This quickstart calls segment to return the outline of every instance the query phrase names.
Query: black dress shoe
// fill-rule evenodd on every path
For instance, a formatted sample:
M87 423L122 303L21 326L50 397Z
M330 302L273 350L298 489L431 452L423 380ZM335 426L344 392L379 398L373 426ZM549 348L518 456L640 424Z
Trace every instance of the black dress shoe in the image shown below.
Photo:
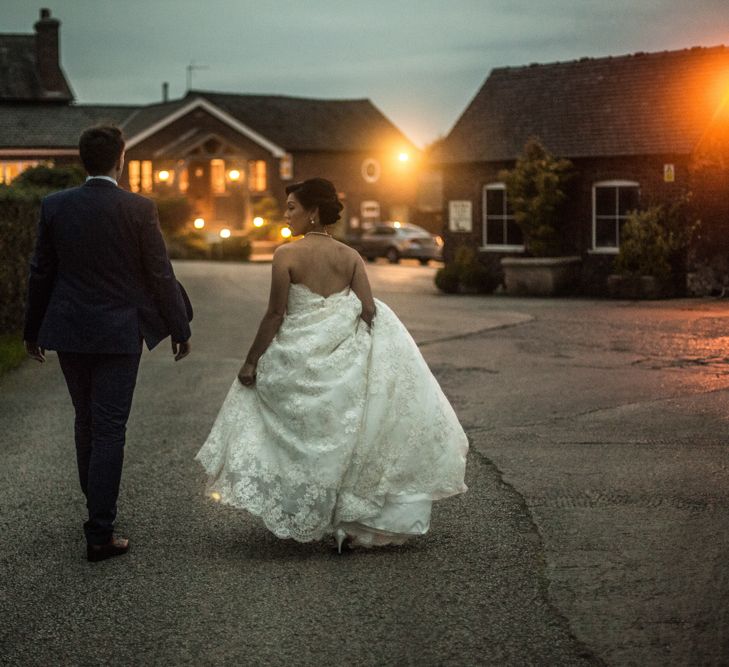
M108 543L101 545L87 545L87 559L91 562L98 562L116 556L125 554L129 548L129 540L113 536Z

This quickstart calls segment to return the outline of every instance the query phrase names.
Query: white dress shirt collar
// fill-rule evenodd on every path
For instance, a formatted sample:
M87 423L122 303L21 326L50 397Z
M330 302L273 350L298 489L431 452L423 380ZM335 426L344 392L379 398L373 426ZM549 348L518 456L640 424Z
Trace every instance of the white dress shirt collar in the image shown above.
M92 179L103 179L112 182L113 184L118 186L118 181L113 178L109 176L105 175L97 175L95 176L87 176L86 180L87 182Z

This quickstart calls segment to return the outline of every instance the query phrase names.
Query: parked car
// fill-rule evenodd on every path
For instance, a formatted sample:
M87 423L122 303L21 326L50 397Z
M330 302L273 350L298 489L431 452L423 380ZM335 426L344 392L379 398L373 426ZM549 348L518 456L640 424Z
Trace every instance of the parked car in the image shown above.
M398 263L401 258L413 258L418 260L422 265L426 265L430 260L442 260L442 250L443 242L441 238L416 225L396 222L383 222L364 232L358 237L351 237L347 242L369 261L373 261L378 257L386 257L390 263Z

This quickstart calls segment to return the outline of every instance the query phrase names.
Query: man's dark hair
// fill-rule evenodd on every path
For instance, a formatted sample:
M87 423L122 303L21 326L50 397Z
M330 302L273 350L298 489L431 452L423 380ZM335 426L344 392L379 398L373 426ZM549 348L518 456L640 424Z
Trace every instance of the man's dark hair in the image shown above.
M82 132L79 141L79 152L82 163L89 175L107 174L116 164L125 148L125 142L121 130L113 126L97 126L88 128Z

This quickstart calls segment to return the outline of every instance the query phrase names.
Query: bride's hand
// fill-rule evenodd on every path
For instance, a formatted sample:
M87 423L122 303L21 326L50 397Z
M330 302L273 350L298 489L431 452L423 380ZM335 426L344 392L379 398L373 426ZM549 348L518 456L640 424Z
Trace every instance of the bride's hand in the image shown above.
M255 383L256 375L256 365L249 363L244 363L238 373L238 380L245 386L251 386Z

